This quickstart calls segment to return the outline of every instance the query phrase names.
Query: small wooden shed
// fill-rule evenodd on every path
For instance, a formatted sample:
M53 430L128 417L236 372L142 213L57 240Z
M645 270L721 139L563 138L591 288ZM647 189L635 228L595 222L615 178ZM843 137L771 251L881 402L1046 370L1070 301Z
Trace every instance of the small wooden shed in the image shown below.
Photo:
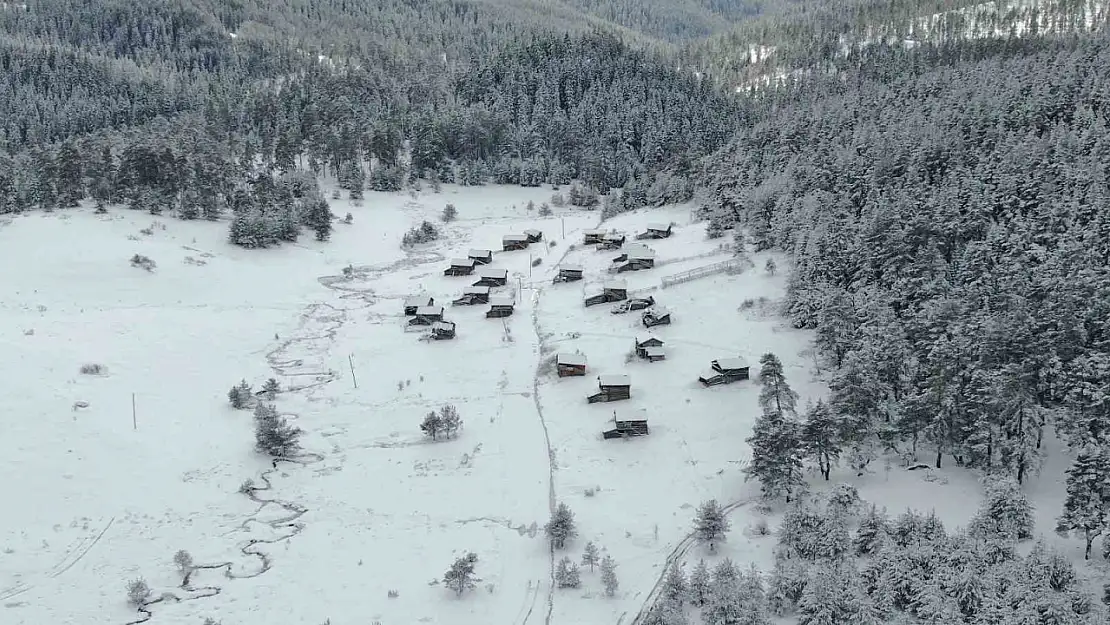
M535 229L527 229L522 233L526 236L528 243L540 243L543 239L543 234L541 230Z
M479 280L472 285L479 286L492 287L503 286L507 284L507 270L502 268L480 267L478 271Z
M620 249L624 244L626 240L626 235L617 233L609 233L603 236L600 243L601 249L606 250Z
M665 359L664 342L658 338L652 337L642 340L636 339L635 351L638 357L653 362Z
M420 325L429 326L436 322L443 320L444 308L441 306L429 305L431 306L421 306L415 312L415 317L409 320L409 325Z
M498 296L490 299L491 309L485 313L487 318L501 318L513 315L515 302L511 296Z
M455 323L447 321L436 321L431 326L430 337L434 340L445 340L454 339L456 335L456 327Z
M603 431L602 435L605 440L631 438L629 437L645 436L650 433L648 422L646 418L638 419L619 420L614 418L614 427L608 430Z
M465 276L470 275L473 273L475 266L475 261L469 258L465 259L458 258L450 260L450 265L444 272L444 276Z
M492 250L476 249L471 249L468 253L468 258L476 264L483 265L489 264L493 261Z
M427 295L416 295L405 298L403 309L405 315L410 316L415 315L418 308L428 306L434 305L434 298Z
M603 284L603 293L586 298L585 303L586 307L602 303L622 301L627 299L627 283L623 280L610 280Z
M737 381L749 379L749 366L746 360L738 357L734 358L726 358L712 361L710 370L704 373L699 377L699 381L707 387L722 384L727 384Z
M527 248L530 242L526 234L509 234L503 236L503 251L523 250Z
M648 248L639 247L630 249L613 260L616 265L615 270L617 273L647 269L654 267L655 257L655 251Z
M601 229L591 229L583 231L583 243L587 245L601 243L607 232L607 230Z
M560 266L558 274L554 279L554 283L565 282L571 282L581 280L584 274L583 269L580 265L575 265L568 264Z
M662 239L670 237L672 233L672 225L668 224L653 223L647 225L647 230L643 233L639 234L636 238L640 240L651 239Z
M645 328L649 328L660 325L670 325L671 321L671 315L668 310L660 306L657 306L645 311L642 315L642 321Z
M599 387L599 392L587 397L588 403L609 402L630 399L630 377L626 375L604 375L598 377Z
M584 354L568 353L559 353L556 358L557 373L559 377L578 376L585 376L587 368L587 360Z
M486 286L472 286L465 289L460 297L453 301L451 305L464 305L485 304L489 302L490 294L490 287Z

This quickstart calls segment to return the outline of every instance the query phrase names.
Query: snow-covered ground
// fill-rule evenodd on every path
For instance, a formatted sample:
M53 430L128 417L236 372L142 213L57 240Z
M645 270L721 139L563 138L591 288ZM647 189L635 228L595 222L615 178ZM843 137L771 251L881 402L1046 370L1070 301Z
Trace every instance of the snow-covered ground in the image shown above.
M582 246L582 231L598 226L599 212L559 209L546 219L524 205L549 200L550 189L448 188L441 194L370 194L360 207L334 201L333 212L355 216L325 244L310 241L254 252L229 246L223 225L161 219L117 209L102 217L87 210L23 216L0 224L0 378L3 382L0 450L7 464L0 499L9 503L0 519L0 623L126 624L142 617L126 604L125 582L142 576L166 600L152 606L153 623L199 623L205 616L235 624L412 624L630 623L648 598L669 558L708 556L688 539L694 507L711 497L732 506L733 534L714 556L767 567L774 539L748 535L759 514L750 502L757 487L742 480L759 387L749 381L704 390L696 378L716 358L743 356L754 366L765 351L778 353L803 403L822 394L807 333L791 329L774 312L786 279L763 272L764 256L754 255L755 268L660 288L660 278L730 258L683 206L625 214L603 225L635 235L651 222L675 222L674 237L648 243L657 253L657 268L623 275L632 291L651 295L672 313L674 324L645 331L638 313L610 314L611 304L585 308L582 298L599 290L613 253ZM889 510L935 508L948 526L963 524L974 511L979 490L971 476L956 469L909 473L897 466L862 477L840 475ZM283 384L277 407L306 432L304 464L271 464L253 452L252 414L228 407L226 391L243 377L256 386L272 375ZM576 562L587 539L606 549L617 562L620 591L604 598L598 574L584 571L582 589L552 590L552 558L541 528L557 502L566 502L576 514L580 535L565 550ZM447 260L472 248L494 248L494 267L507 269L517 311L510 318L486 319L487 306L449 306L476 277L444 277ZM431 342L407 327L401 301L417 293L431 294L458 326L456 340ZM440 241L407 253L397 246L403 231L425 219L434 220L449 201L460 213ZM423 415L447 403L457 407L465 424L457 439L429 443L418 429ZM479 587L459 599L438 581L456 556L477 552ZM586 404L601 374L631 375L631 400ZM649 419L650 436L626 440L601 440L613 416ZM557 378L552 360L561 351L585 353L590 367L586 377ZM525 251L499 252L501 236L529 228L541 229L546 239ZM667 360L653 363L627 357L638 337L664 340ZM183 591L171 557L181 548L205 566ZM552 284L561 261L585 266L583 282ZM146 255L159 264L153 273L129 265L132 254ZM258 503L237 491L247 478L268 489L256 492ZM93 362L106 368L99 376L78 372Z

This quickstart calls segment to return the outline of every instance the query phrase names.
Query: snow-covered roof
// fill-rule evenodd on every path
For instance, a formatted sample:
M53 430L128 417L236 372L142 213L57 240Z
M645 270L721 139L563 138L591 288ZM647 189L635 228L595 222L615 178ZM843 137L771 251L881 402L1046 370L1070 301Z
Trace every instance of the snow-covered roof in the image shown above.
M627 282L624 280L609 280L604 283L603 287L604 289L627 290Z
M625 239L626 235L622 233L612 232L604 234L604 238L610 240L618 240Z
M463 294L468 295L479 294L488 295L490 291L490 287L486 286L474 286L464 289Z
M406 308L411 307L415 307L426 306L432 299L432 297L428 295L417 295L408 297L404 301L404 305Z
M627 251L627 259L653 259L655 256L655 251L647 248L643 248L641 249L635 249Z
M499 278L507 278L507 270L503 268L483 267L478 269L478 274L480 277Z
M583 272L583 268L581 265L571 264L565 264L560 266L560 269L566 271L579 272Z
M626 375L604 375L599 377L599 384L602 386L630 386L630 376Z
M660 346L654 346L645 348L645 352L649 357L656 356L665 356L665 348Z
M586 356L582 354L568 353L559 353L557 356L557 364L561 364L573 366L586 366L587 363Z
M516 303L512 296L503 296L495 296L490 299L490 306L512 306Z
M503 241L523 241L527 240L527 236L524 234L508 234L503 236Z
M716 362L719 367L726 370L742 369L749 366L745 359L738 357L719 359Z
M608 231L604 229L589 229L583 231L583 234L586 235L600 236L605 235Z
M484 258L489 256L492 254L491 250L477 249L472 249L468 251L468 256L472 258Z
M455 326L454 322L444 321L437 321L432 324L431 327L434 330L439 330L450 331L454 330Z
M442 315L445 307L439 306L422 306L417 308L416 315L421 316L429 316Z
M525 235L534 236L538 235L542 235L542 231L541 231L537 229L527 229L523 231Z
M653 336L649 336L642 340L637 338L636 341L637 345L642 345L649 342L655 341L661 344L665 342L657 337Z
M465 259L457 258L451 260L450 263L452 267L473 267L475 263L473 259Z
M660 223L649 223L646 228L650 231L667 231L670 227L669 225Z
M722 375L720 372L710 369L702 372L699 376L699 380L710 380L714 378L719 377Z

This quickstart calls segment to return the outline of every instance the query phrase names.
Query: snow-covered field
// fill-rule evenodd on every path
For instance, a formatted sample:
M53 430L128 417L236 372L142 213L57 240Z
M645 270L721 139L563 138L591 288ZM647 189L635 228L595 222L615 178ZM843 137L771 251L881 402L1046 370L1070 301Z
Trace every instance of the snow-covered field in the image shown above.
M199 623L205 616L231 624L412 624L630 623L672 558L710 555L688 540L694 508L711 497L732 506L733 534L713 557L767 565L774 539L749 535L756 485L743 483L748 437L758 409L754 381L703 389L696 378L716 358L743 356L754 366L765 351L778 353L803 401L822 395L807 334L790 328L773 311L785 285L784 271L770 277L759 254L752 269L661 288L659 278L730 258L683 206L625 214L603 225L633 235L652 222L675 222L674 237L648 243L657 253L657 268L625 274L630 290L649 294L673 313L673 324L646 332L637 313L610 314L611 304L584 308L583 297L599 290L613 253L582 246L582 231L598 226L599 212L560 209L545 219L524 205L548 200L551 191L491 187L411 196L370 194L360 207L334 202L334 213L353 212L353 224L337 224L333 239L253 252L229 246L224 225L180 222L117 210L100 217L88 210L23 216L0 225L0 378L3 382L0 447L7 477L0 485L0 623L126 624L142 617L126 604L125 583L141 576L164 601L151 606L153 623ZM934 508L949 527L973 514L979 490L970 474L947 468L930 481L896 467L851 480L865 498L896 510ZM226 391L243 377L257 387L271 375L283 384L277 407L306 432L304 464L278 464L254 453L251 414L228 407ZM507 269L517 311L506 319L485 319L486 306L449 306L476 278L442 276L448 260L475 248L499 248L502 234L540 228L546 239L525 251L495 252L493 267ZM576 562L587 539L606 549L618 563L619 592L606 599L597 573L585 572L580 590L552 590L552 557L541 529L558 501L575 511L580 535L566 550ZM458 326L456 340L431 342L407 327L401 301L417 293L431 294ZM434 222L447 201L460 212L440 241L407 253L397 246L403 232L426 218ZM479 588L458 598L438 581L453 559L467 551L478 553ZM458 407L465 425L455 439L430 443L419 432L423 415L448 403ZM631 375L632 398L624 402L586 404L601 374ZM601 440L613 417L648 418L651 436L626 440ZM552 360L563 351L586 354L590 370L585 377L557 378ZM627 358L636 337L665 340L667 360L653 363ZM205 566L183 591L171 557L181 548ZM583 282L552 284L561 261L585 266ZM159 264L153 273L129 265L132 254L146 255ZM258 503L237 491L246 479L269 489L257 491ZM83 364L103 365L102 374L81 374Z

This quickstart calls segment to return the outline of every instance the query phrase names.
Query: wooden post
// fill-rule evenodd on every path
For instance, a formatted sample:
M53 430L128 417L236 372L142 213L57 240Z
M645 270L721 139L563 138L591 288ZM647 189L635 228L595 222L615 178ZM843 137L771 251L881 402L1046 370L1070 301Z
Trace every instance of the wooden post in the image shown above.
M349 364L352 376L353 386L357 389L358 387L357 378L353 364L353 354L349 354L348 361L349 359Z
M133 423L133 430L137 432L137 419L136 400L136 396L134 392L132 394L132 401Z
M561 217L560 222L561 220L561 224L562 238L565 239L565 218Z

